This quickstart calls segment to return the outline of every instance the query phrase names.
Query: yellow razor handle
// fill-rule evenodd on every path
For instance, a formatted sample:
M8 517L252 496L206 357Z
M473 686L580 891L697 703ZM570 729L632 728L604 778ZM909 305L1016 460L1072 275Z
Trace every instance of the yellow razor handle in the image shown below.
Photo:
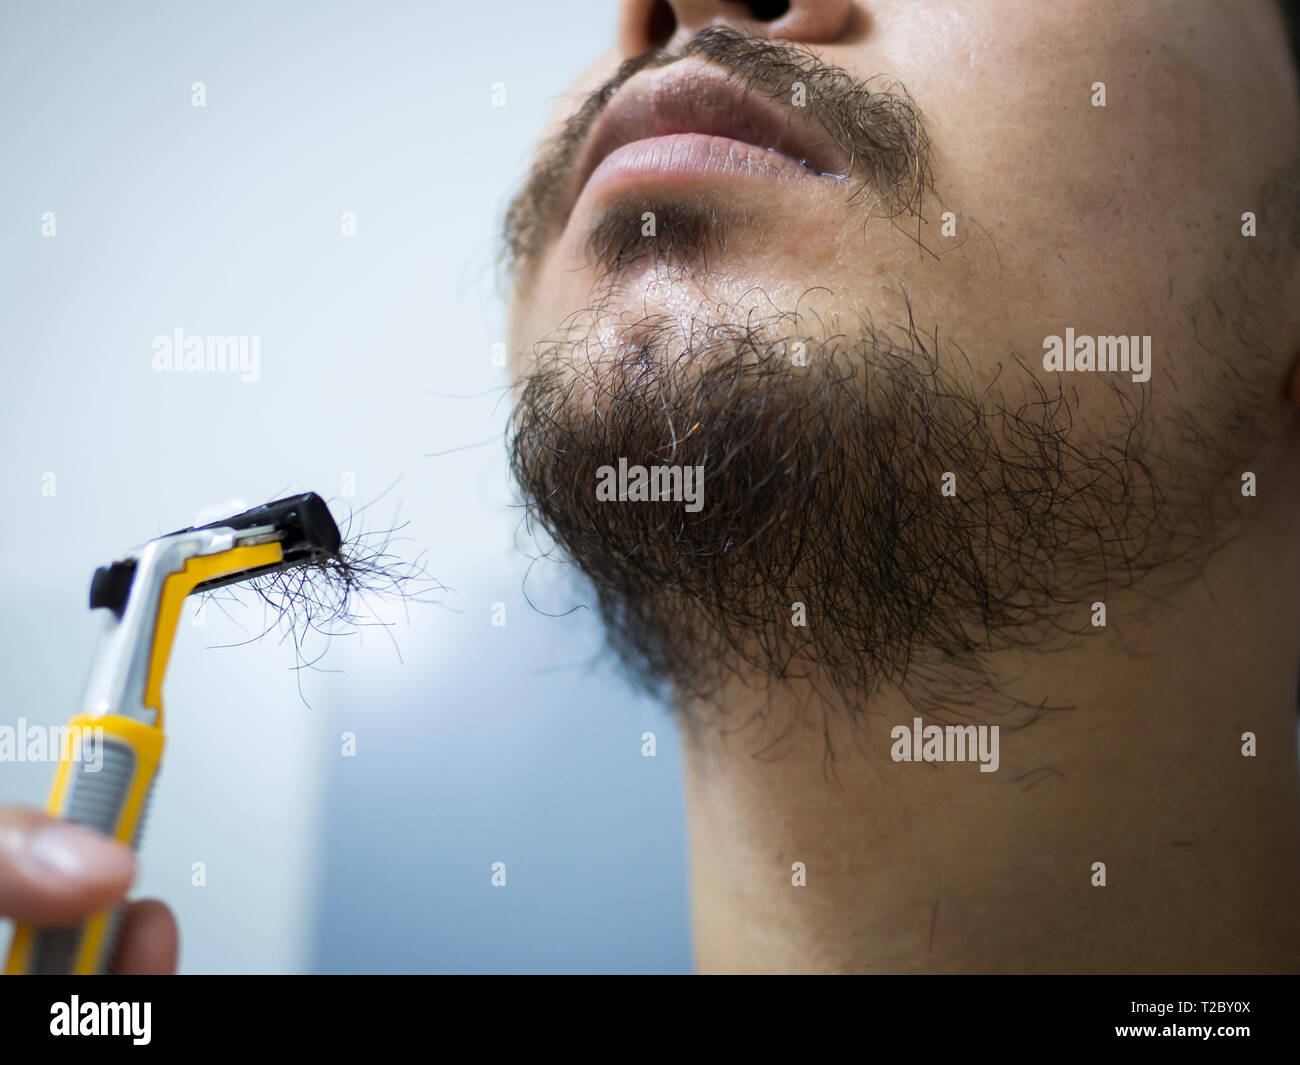
M161 688L184 599L202 582L276 564L283 558L280 543L271 542L189 557L182 569L169 575L162 584L144 683L143 709L155 711L153 724L122 713L79 714L70 721L47 810L53 815L102 832L138 850L146 809L161 760L164 742ZM122 911L120 907L96 914L81 924L57 927L18 926L5 970L7 974L90 974L107 972L111 963Z
M163 750L163 730L120 715L96 716L78 715L70 721L47 810L51 814L97 830L137 848L145 812ZM24 924L18 925L5 972L9 974L87 974L107 971L121 910L99 912L82 925L37 928ZM81 745L80 757L73 760L74 737L94 737Z

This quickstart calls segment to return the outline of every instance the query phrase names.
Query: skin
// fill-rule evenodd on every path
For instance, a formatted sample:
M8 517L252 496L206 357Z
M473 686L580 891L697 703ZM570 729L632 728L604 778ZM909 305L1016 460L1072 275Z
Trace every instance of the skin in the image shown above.
M1296 679L1300 672L1300 431L1300 272L1294 251L1271 258L1241 236L1241 212L1258 211L1262 177L1293 160L1297 142L1296 80L1273 5L935 0L797 2L775 23L748 19L745 4L676 1L673 45L718 22L753 35L795 41L862 79L884 72L902 82L927 117L936 197L922 239L940 255L919 254L915 230L863 219L862 210L817 181L643 179L639 187L588 191L513 290L511 323L516 375L528 373L533 346L602 297L612 332L653 311L688 318L713 303L753 308L761 298L832 320L859 307L897 318L899 282L907 286L917 318L957 335L977 377L988 379L1009 350L1040 354L1045 335L1135 333L1153 336L1152 419L1198 411L1213 433L1233 387L1256 391L1273 436L1251 462L1267 504L1242 536L1209 558L1197 579L1154 601L1132 592L1107 597L1109 626L1066 650L999 652L988 663L1014 694L1073 707L1002 735L1001 769L986 776L968 764L916 765L889 761L890 727L913 720L913 708L888 684L856 718L804 683L770 684L741 670L713 707L726 727L688 732L685 744L696 960L701 971L1295 971L1300 965L1300 791L1296 755ZM586 237L614 196L654 198L683 191L748 217L706 267L665 272L647 259L610 280L588 261ZM579 80L575 101L652 44L650 2L624 4L619 47ZM1071 380L1083 440L1109 420L1111 396L1099 379ZM941 238L936 221L942 209L956 212L959 240ZM1241 371L1236 386L1215 375L1216 359ZM1096 81L1107 83L1108 107L1089 104ZM792 887L792 863L805 863L807 886ZM1258 756L1242 757L1244 732L1256 734ZM1107 886L1093 887L1093 862L1106 863Z

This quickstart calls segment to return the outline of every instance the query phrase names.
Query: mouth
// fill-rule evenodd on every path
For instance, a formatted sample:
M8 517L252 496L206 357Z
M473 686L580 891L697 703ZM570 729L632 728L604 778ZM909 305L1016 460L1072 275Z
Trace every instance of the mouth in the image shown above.
M620 88L593 127L577 167L570 209L581 199L631 186L667 186L709 181L753 179L843 181L850 170L850 161L815 120L802 108L773 101L706 62L687 60L639 74Z

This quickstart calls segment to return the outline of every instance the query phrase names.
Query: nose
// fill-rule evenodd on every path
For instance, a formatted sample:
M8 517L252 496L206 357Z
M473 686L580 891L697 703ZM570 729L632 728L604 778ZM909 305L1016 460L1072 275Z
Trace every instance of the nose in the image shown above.
M854 0L624 0L620 13L619 42L622 57L626 59L690 36L711 25L725 24L753 36L782 39L812 44L834 42L849 30Z

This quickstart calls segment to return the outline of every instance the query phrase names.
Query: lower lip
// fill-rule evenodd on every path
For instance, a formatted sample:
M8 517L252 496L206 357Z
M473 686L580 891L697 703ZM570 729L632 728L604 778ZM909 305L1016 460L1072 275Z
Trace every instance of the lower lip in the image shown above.
M694 133L682 133L653 137L623 145L604 158L588 178L581 196L610 193L619 188L652 184L661 187L685 186L703 181L744 179L834 181L842 180L836 175L824 174L781 152L725 137Z

